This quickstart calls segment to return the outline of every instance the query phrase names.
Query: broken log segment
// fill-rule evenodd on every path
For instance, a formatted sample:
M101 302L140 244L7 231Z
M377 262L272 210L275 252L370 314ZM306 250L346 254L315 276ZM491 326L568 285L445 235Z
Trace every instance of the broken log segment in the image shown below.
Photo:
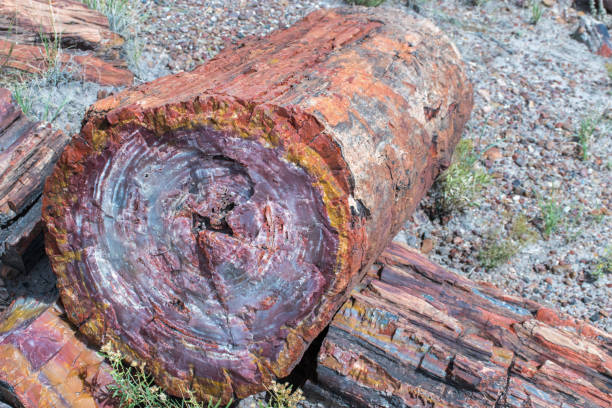
M11 403L13 407L30 408L111 408L117 406L107 387L113 382L110 368L96 351L88 347L78 336L64 316L61 306L56 303L57 290L53 296L28 295L14 300L8 309L0 315L0 400ZM52 275L46 256L39 263L36 268L43 269L39 274Z
M316 384L310 384L305 388L329 400L339 396L349 407L497 407L518 408L525 407L608 408L612 406L612 336L588 324L558 313L535 302L507 295L493 286L476 283L446 270L405 246L394 243L387 248L360 287L356 289L334 318L320 350Z
M57 159L70 138L59 131L54 131L49 124L37 123L29 120L12 100L10 91L0 88L0 279L7 279L16 274L25 272L27 260L22 257L26 250L42 231L40 198L45 178L50 174ZM0 310L4 300L0 298ZM36 262L39 257L31 261Z
M123 38L110 30L108 19L97 11L91 9L81 2L76 0L3 0L0 6L0 29L3 33L3 38L10 38L22 44L41 44L41 36L53 41L57 37L62 43L63 47L81 50L109 50L121 46L124 42Z
M15 44L9 41L0 40L0 59L4 66L36 74L44 74L50 67L50 63L59 64L61 69L76 78L106 86L128 86L132 84L134 77L132 73L126 69L117 66L91 55L73 55L67 52L62 52L51 62L43 46Z
M45 186L43 213L47 228L46 246L68 316L85 336L100 344L109 342L131 361L145 364L158 383L175 396L191 390L201 399L243 397L262 390L271 379L288 375L310 343L321 332L370 265L404 223L443 166L447 165L472 108L472 90L455 47L431 22L393 11L352 8L315 11L292 27L261 39L249 39L191 72L165 77L96 102L88 111L81 133L67 147Z
M128 86L132 84L134 76L127 68L127 64L120 56L123 38L110 30L108 19L97 11L90 9L80 1L70 0L3 0L0 4L0 31L3 37L0 41L0 65L32 73L46 72L50 63L60 64L62 69L81 79L109 86Z

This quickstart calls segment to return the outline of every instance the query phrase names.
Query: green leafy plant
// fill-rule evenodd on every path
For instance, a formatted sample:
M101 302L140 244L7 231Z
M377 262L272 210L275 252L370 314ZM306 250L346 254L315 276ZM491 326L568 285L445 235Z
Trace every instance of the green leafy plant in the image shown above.
M135 2L128 0L80 0L90 8L100 12L106 16L109 22L109 26L111 30L124 36L129 33L130 28L137 19L138 10L134 6Z
M107 343L101 348L100 353L110 362L111 368L111 375L115 383L108 386L111 394L118 402L118 408L220 408L222 406L220 402L215 403L211 400L205 405L197 401L194 396L189 390L186 394L188 398L182 399L178 399L167 395L161 388L154 384L153 379L146 373L144 364L140 365L136 364L128 365L124 362L124 359L120 352L114 350L111 344ZM229 408L231 406L231 402L222 407Z
M590 141L592 138L596 128L597 124L597 120L593 117L587 117L582 120L576 134L576 138L579 148L579 152L581 160L586 161L588 158L588 149Z
M463 139L458 144L454 153L452 162L448 169L438 178L438 190L436 194L436 206L443 212L450 212L454 210L462 210L470 206L475 205L475 197L482 189L487 184L491 181L490 176L481 168L476 165L481 155L475 153L472 140L468 139Z
M539 22L543 14L543 8L539 0L533 0L531 4L531 22L534 26L535 25Z
M14 51L15 44L11 42L11 44L9 50L6 54L5 56L0 59L0 70L2 70L6 67L7 67L12 55ZM11 22L9 26L9 28L8 32L10 33L13 31L12 22Z
M273 382L267 390L271 400L267 403L259 402L258 408L297 408L299 403L304 400L303 392L299 389L293 390L292 385Z
M41 96L43 87L51 85L55 86L57 83L49 83L47 77L34 77L26 80L13 82L8 85L16 104L19 106L24 114L33 120L51 123L55 121L70 101L66 96L58 103L53 100L57 97L53 95L45 97Z
M543 236L547 239L549 239L553 233L557 231L562 223L564 218L563 213L561 206L554 197L550 197L547 201L541 200L539 204L542 220L542 230Z
M45 61L49 68L53 67L60 63L60 57L62 52L61 41L61 33L55 32L51 35L48 35L42 31L42 28L39 32L39 37L44 53L43 57Z
M492 270L505 263L518 253L527 243L534 242L537 238L537 233L526 216L521 214L513 218L508 232L506 233L500 228L489 231L485 239L483 247L478 253L477 258L480 264L487 270Z
M492 270L505 263L519 251L519 246L513 241L503 237L503 233L500 229L489 232L486 238L484 246L478 253L477 258L480 264L487 270Z
M606 249L604 254L598 260L591 274L595 279L601 278L604 274L608 274L612 272L612 245L608 245Z
M345 0L348 4L357 5L361 6L374 7L378 6L384 2L386 0Z
M121 35L126 40L123 47L125 58L131 71L138 75L142 69L142 51L144 47L143 43L139 36L141 24L144 20L145 13L142 7L137 5L141 2L126 0L79 0L90 8L98 11L106 16L109 22L109 26L111 30Z
M30 88L26 84L17 82L13 84L10 88L12 94L16 104L20 107L23 113L28 116L32 110L34 99Z

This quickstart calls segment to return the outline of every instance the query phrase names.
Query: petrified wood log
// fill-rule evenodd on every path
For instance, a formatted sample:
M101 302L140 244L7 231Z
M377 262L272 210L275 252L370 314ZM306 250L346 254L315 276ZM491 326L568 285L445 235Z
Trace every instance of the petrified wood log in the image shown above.
M3 0L0 4L0 29L3 39L0 43L0 65L34 73L46 70L49 60L55 60L55 56L48 55L42 42L60 43L61 52L57 63L62 64L65 69L86 80L99 83L103 85L124 86L132 85L133 75L127 68L127 64L120 57L121 46L124 42L123 38L110 30L108 19L100 13L90 9L81 2L73 0Z
M146 365L158 383L177 396L191 388L199 397L243 397L260 390L271 378L287 376L313 338L327 325L352 288L411 213L440 170L448 162L472 107L472 91L456 49L433 24L393 11L359 9L316 11L294 26L261 39L250 39L191 72L168 76L97 102L88 112L81 132L64 152L44 189L43 214L48 230L46 245L68 316L86 336L100 343L110 342L130 359Z
M115 406L106 387L112 382L109 367L98 354L79 339L71 326L63 317L63 310L55 302L57 291L53 297L46 293L38 293L34 295L30 291L30 295L16 299L4 313L0 314L0 401L10 402L14 407L31 408L110 408ZM45 257L36 268L51 270ZM45 270L38 274L48 274Z
M0 88L0 278L6 278L12 271L25 272L23 253L42 230L40 198L45 178L49 175L62 150L68 142L68 136L59 131L53 131L50 125L45 125L28 120L17 105L12 102L11 95L8 90Z
M355 407L495 407L588 408L612 406L612 336L589 325L558 313L535 302L506 295L495 287L476 283L443 269L407 247L393 243L387 248L360 287L356 289L334 318L320 350L317 372L318 384L308 384L307 389L330 401L337 395L344 401L335 401L337 405Z

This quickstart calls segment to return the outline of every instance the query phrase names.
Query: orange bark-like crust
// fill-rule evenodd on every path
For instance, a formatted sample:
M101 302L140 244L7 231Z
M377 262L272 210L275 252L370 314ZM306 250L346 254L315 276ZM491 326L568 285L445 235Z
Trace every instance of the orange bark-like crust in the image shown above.
M455 47L430 22L387 10L352 8L314 12L294 26L261 39L250 39L191 72L162 78L97 102L89 109L81 134L70 143L45 187L43 214L48 227L45 243L69 317L85 335L99 343L109 341L133 361L145 362L159 383L178 396L191 386L199 398L245 396L260 390L270 379L287 375L379 253L399 229L450 157L472 107L472 90ZM295 182L301 194L312 194L309 203L276 219L267 203L249 215L274 236L277 227L291 232L306 208L318 215L324 238L320 257L334 262L317 264L313 272L304 273L315 287L304 300L301 292L284 289L239 313L250 313L249 324L272 325L266 339L241 343L243 337L261 335L264 331L242 330L243 315L227 314L231 343L202 341L177 317L175 309L199 322L208 318L191 310L186 298L171 300L174 308L152 301L137 296L128 298L142 307L134 309L113 303L130 289L140 266L102 259L95 232L109 219L116 219L117 202L126 194L119 192L106 202L102 180L108 177L125 192L137 184L140 191L158 191L156 197L181 186L164 185L135 168L119 172L115 166L126 168L142 156L128 149L155 149L154 157L167 157L161 167L175 157L173 151L206 143L216 138L225 141L214 148L227 153L203 156L202 163L245 183L252 168L266 161L282 175L288 172L308 182ZM244 204L218 206L227 219L206 213L192 202L194 226L189 232L182 207L175 217L161 220L161 232L177 227L193 237L208 262L244 254L223 249L247 231L247 218L230 219L230 212ZM155 297L178 281L164 282L175 270L163 270L189 250L164 256L168 263L160 264L143 251L139 262L159 266L146 272L152 276L147 296ZM215 270L205 288L226 307L239 295L226 276ZM138 201L130 209L128 224L147 219L147 203ZM264 313L277 305L285 312L300 310L299 316L287 322ZM97 286L111 274L98 271L110 270L121 275L115 289ZM296 240L296 253L313 251L311 241ZM247 250L275 257L274 244ZM241 200L251 194L248 189L232 192L232 184L223 186ZM208 361L192 361L192 349L209 356ZM128 330L124 327L142 317L144 324ZM265 274L279 274L277 283L288 279L279 269ZM252 273L258 271L261 257L253 260ZM174 339L163 333L171 325ZM168 166L158 177L174 171ZM193 188L189 197L200 194ZM253 295L269 288L262 286ZM126 277L126 269L136 271ZM228 351L238 343L238 351ZM303 265L299 258L292 265Z
M535 407L600 408L612 406L612 337L588 324L560 314L535 302L506 295L498 289L488 284L477 284L435 265L412 249L393 242L385 251L373 267L373 272L338 312L323 343L319 356L318 383L326 393L343 397L348 406L355 407Z

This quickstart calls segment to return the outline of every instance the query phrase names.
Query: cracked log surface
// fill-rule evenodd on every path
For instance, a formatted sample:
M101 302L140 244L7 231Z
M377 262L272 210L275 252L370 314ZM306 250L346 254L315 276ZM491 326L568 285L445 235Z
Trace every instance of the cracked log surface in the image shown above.
M5 280L10 279L16 274L25 272L27 262L22 256L42 230L40 198L45 178L50 174L55 163L70 138L59 131L53 131L50 125L45 125L28 120L17 105L12 102L10 91L0 88L0 277ZM37 261L40 257L34 257L33 262ZM0 299L1 304L6 299Z
M193 71L166 77L101 100L90 108L81 131L64 152L44 189L43 214L47 227L46 246L68 316L85 336L100 344L110 342L131 360L146 364L158 383L176 396L191 388L200 399L242 397L261 390L273 378L286 376L297 363L310 342L320 333L374 260L399 229L450 157L472 108L472 92L457 51L442 32L428 22L393 11L350 8L314 12L290 28L261 39L249 39Z
M108 19L97 11L90 9L81 2L74 0L1 0L0 5L0 30L3 38L0 42L0 66L5 66L32 73L41 73L48 69L50 60L61 65L63 69L85 80L111 86L130 86L133 81L133 75L127 68L126 62L120 58L121 45L125 42L123 38L110 30ZM48 55L44 43L51 43L50 49L55 52L54 43L56 39L60 42L61 50L55 61L55 55Z
M560 314L533 301L509 296L493 286L475 283L432 263L415 251L393 242L379 258L360 287L356 289L334 318L320 350L317 371L318 385L309 384L306 389L316 393L333 406L366 407L459 407L550 408L554 407L597 408L612 406L612 336L588 324Z

